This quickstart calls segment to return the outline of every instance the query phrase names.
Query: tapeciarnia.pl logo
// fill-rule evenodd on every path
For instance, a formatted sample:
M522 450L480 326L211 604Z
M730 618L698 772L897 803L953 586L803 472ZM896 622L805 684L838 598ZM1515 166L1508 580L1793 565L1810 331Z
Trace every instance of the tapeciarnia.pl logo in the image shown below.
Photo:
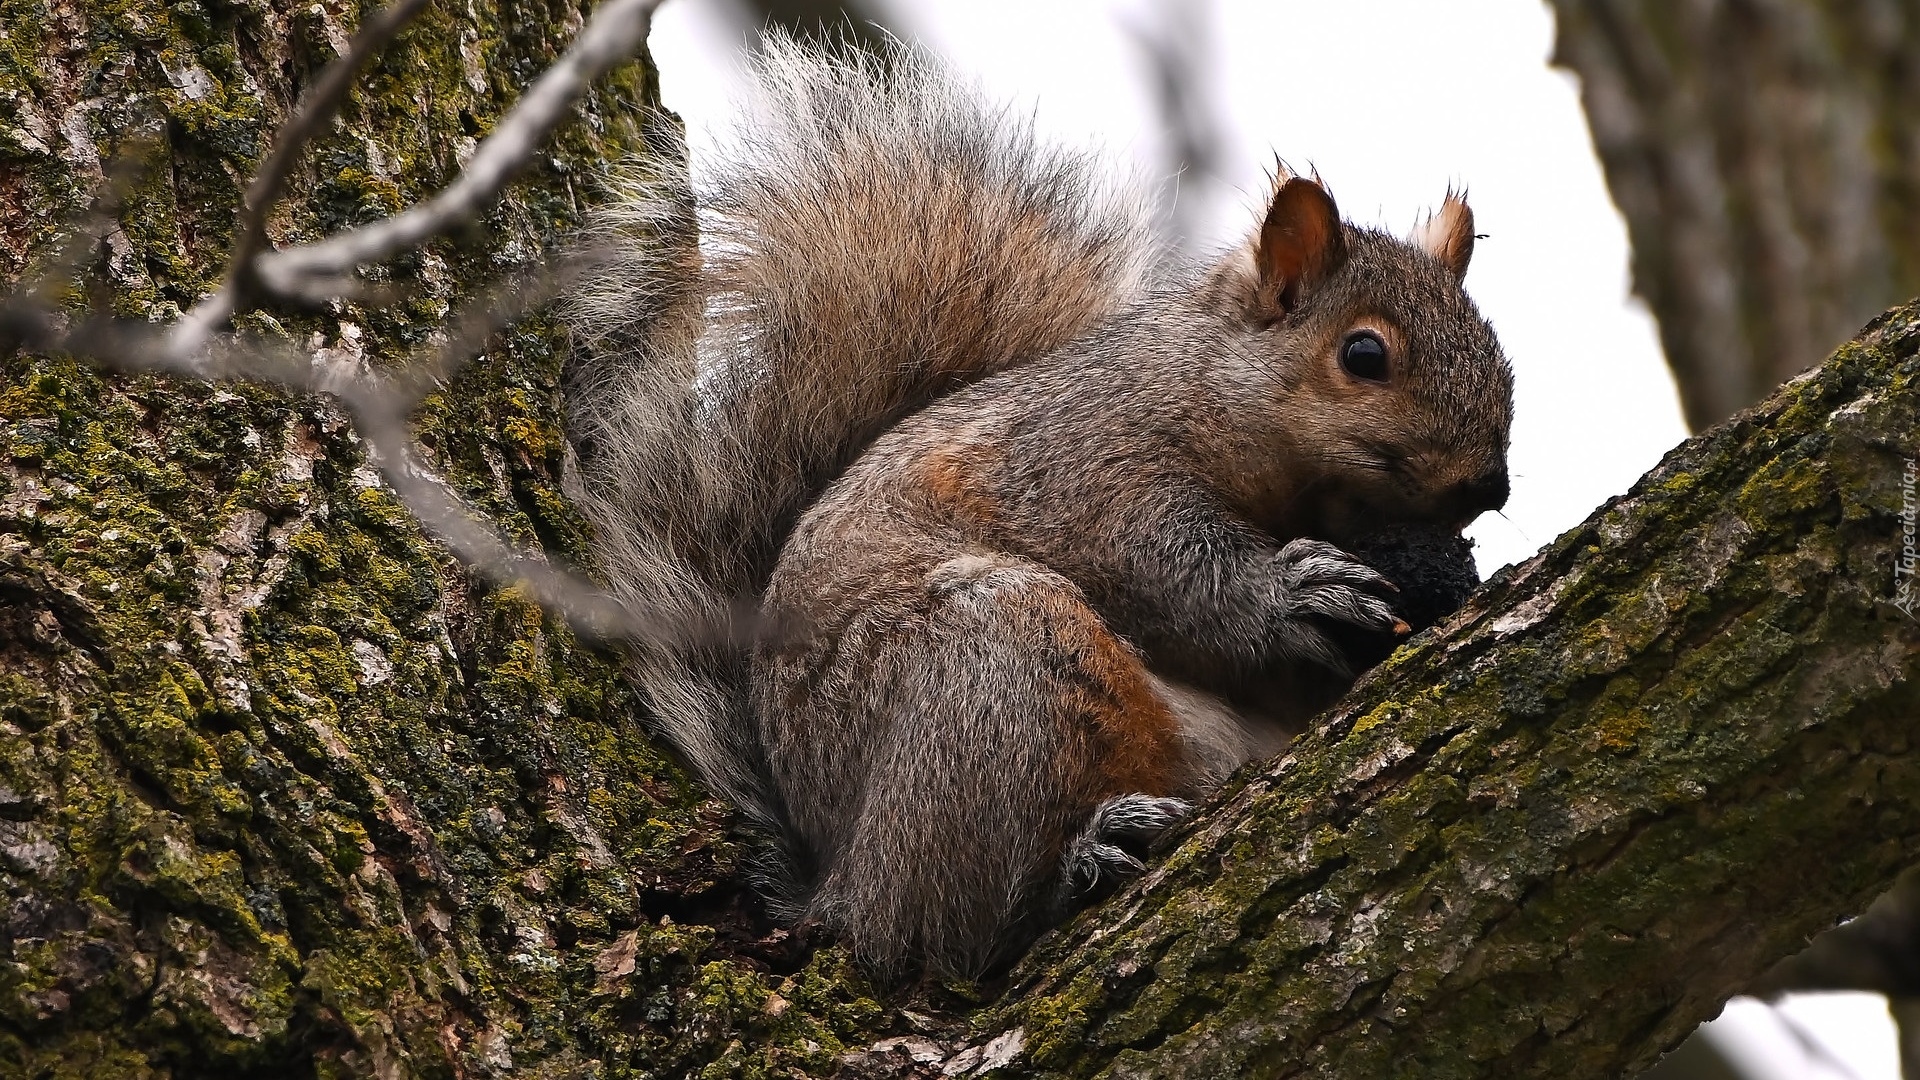
M1920 540L1916 539L1920 531L1920 501L1916 497L1916 480L1920 478L1920 470L1914 459L1906 459L1902 474L1903 503L1900 515L1901 531L1901 546L1894 565L1895 606L1911 618L1920 618L1920 588L1916 584L1916 571L1920 569Z

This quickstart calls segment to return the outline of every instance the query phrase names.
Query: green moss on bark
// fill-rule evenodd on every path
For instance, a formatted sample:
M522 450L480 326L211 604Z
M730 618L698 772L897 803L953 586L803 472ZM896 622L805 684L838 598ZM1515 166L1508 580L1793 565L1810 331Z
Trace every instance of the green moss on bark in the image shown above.
M736 956L710 927L678 925L666 913L727 912L737 866L726 818L649 739L615 655L583 644L521 595L476 587L379 481L345 416L332 404L250 386L104 376L56 356L0 360L0 1036L0 1074L57 1076L382 1075L776 1075L787 1061L818 1066L886 1021L833 950L784 977ZM342 44L368 5L329 2L296 10L203 0L0 1L0 273L32 277L117 161L139 162L89 284L124 315L168 319L203 295L222 273L240 192L294 96ZM276 242L304 241L389 213L434 191L583 22L574 3L511 3L432 7L366 75L335 126L316 142L270 229ZM641 106L657 99L649 66L636 62L605 80L506 201L460 237L373 271L413 290L393 307L249 314L249 328L321 347L335 362L393 364L419 348L474 284L529 264L579 215L606 163L641 148ZM561 335L538 317L507 331L416 418L436 464L516 538L574 558L589 549L584 527L559 492Z
M517 592L477 588L383 488L339 409L255 387L102 376L59 357L8 357L0 378L0 1073L65 1077L461 1075L723 1077L908 1074L967 1057L1055 1075L1578 1075L1629 1070L1693 1025L1732 984L1866 898L1920 851L1913 745L1915 626L1887 608L1900 460L1915 455L1920 310L1905 308L1766 408L1682 449L1630 494L1493 586L1449 626L1394 655L1284 763L1240 778L1150 878L1042 943L1002 1004L968 1016L912 1017L878 1003L836 948L758 960L740 944L739 861L726 818L647 737L614 655L582 644ZM241 187L294 94L343 41L364 8L332 1L294 11L228 2L0 1L0 268L31 275L117 155L145 162L88 283L125 314L168 319L219 275ZM271 224L277 242L310 240L433 191L581 23L572 3L509 3L430 11L367 76ZM469 285L526 263L592 199L602 164L641 145L636 104L655 100L649 68L636 63L607 80L503 205L467 234L375 271L414 287L391 308L249 314L250 328L312 344L336 362L394 364L422 346ZM559 335L539 317L511 329L415 418L436 465L519 540L577 558L590 542L560 492ZM877 1035L913 1030L921 1042L872 1051Z

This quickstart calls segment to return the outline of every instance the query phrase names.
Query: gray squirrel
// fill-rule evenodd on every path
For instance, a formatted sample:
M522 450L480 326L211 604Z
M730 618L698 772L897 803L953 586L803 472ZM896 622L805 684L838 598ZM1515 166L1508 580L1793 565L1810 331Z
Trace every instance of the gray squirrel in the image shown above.
M773 36L756 62L748 113L735 144L690 177L667 166L637 167L587 233L606 260L570 303L579 349L567 408L600 567L617 595L700 626L726 624L743 601L756 609L754 641L636 644L632 672L662 733L779 853L766 888L780 917L827 926L882 978L918 967L965 978L993 969L1104 883L1138 870L1144 846L1244 762L1275 753L1352 678L1336 632L1405 633L1391 582L1342 548L1378 527L1408 523L1452 533L1506 500L1512 375L1494 335L1460 285L1475 243L1471 210L1453 192L1409 241L1343 222L1321 183L1282 172L1248 242L1209 264L1156 272L1143 201L1110 181L1099 159L1042 145L1022 116L986 102L907 49L884 62Z

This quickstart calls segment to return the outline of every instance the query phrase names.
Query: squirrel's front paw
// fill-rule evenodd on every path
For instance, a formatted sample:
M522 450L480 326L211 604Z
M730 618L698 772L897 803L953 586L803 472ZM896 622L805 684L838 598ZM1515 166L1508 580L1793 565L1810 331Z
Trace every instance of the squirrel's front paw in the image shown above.
M1275 627L1276 643L1282 654L1313 661L1340 672L1349 670L1345 654L1314 621L1324 619L1381 632L1405 634L1410 628L1381 594L1399 590L1377 571L1335 546L1323 541L1301 538L1288 543L1276 556L1275 598L1280 617Z

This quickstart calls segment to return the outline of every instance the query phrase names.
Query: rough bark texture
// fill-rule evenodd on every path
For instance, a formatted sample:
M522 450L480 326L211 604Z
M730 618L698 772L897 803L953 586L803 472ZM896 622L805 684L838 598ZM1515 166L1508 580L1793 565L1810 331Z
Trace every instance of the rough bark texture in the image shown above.
M1042 943L1001 1002L972 1011L946 991L883 1007L832 949L785 948L741 914L726 820L646 738L612 656L583 646L518 597L474 588L381 487L335 408L254 388L104 377L53 356L0 363L0 1076L810 1076L976 1070L998 1062L1054 1075L1601 1075L1644 1063L1716 1006L1722 994L1868 899L1920 853L1920 783L1911 747L1919 625L1889 608L1904 458L1916 457L1920 309L1905 308L1763 410L1682 449L1635 492L1490 589L1445 632L1398 654L1288 760L1237 785L1149 879ZM223 258L239 189L293 93L342 43L359 10L90 0L0 0L0 256L9 277L28 273L119 152L151 161L104 253L100 289L121 311L167 317L209 288ZM431 189L580 22L573 2L476 4L434 12L371 74L274 227L284 241L387 212ZM652 93L639 64L609 84L484 229L395 270L423 288L403 306L253 322L383 363L413 348L467 286L530 256L591 197L597 163L640 145L631 106ZM557 337L534 319L422 409L420 428L444 468L511 531L577 557L587 544L558 492Z
M1890 604L1920 439L1920 303L1899 309L1765 405L1681 447L1635 487L1533 560L1495 578L1461 614L1387 661L1279 765L1245 781L1138 887L1044 942L1025 963L993 1030L1024 1028L1024 1063L1057 1076L1629 1076L1715 1011L1722 999L1839 918L1856 913L1920 855L1920 759L1915 759L1920 623Z
M1759 400L1783 381L1815 362L1880 309L1920 291L1920 0L1551 0L1559 20L1555 60L1578 74L1587 118L1615 200L1630 227L1635 289L1652 307L1689 423L1698 431Z
M733 873L724 809L703 798L645 736L612 657L582 646L523 599L475 588L382 487L336 407L255 388L101 376L56 356L0 361L0 1076L567 1075L596 1070L677 1077L714 1061L715 1075L750 1075L783 1056L830 1062L844 1031L878 1011L823 955L788 978L714 956L715 928L677 925L688 909L724 905ZM144 160L96 283L121 313L167 319L209 289L223 266L240 191L296 90L342 47L364 9L348 1L292 7L204 0L0 0L0 268L27 277L101 184L103 161ZM317 145L273 229L277 240L303 239L388 213L432 190L581 24L576 0L434 5L367 76L340 123ZM608 82L483 228L394 269L420 291L396 307L253 319L254 326L383 362L405 355L473 284L530 259L576 215L603 163L639 146L635 106L654 95L649 68L637 63ZM515 535L579 556L582 527L559 496L558 333L534 319L422 408L419 428L443 467ZM784 1020L760 1019L774 989L796 1005Z

